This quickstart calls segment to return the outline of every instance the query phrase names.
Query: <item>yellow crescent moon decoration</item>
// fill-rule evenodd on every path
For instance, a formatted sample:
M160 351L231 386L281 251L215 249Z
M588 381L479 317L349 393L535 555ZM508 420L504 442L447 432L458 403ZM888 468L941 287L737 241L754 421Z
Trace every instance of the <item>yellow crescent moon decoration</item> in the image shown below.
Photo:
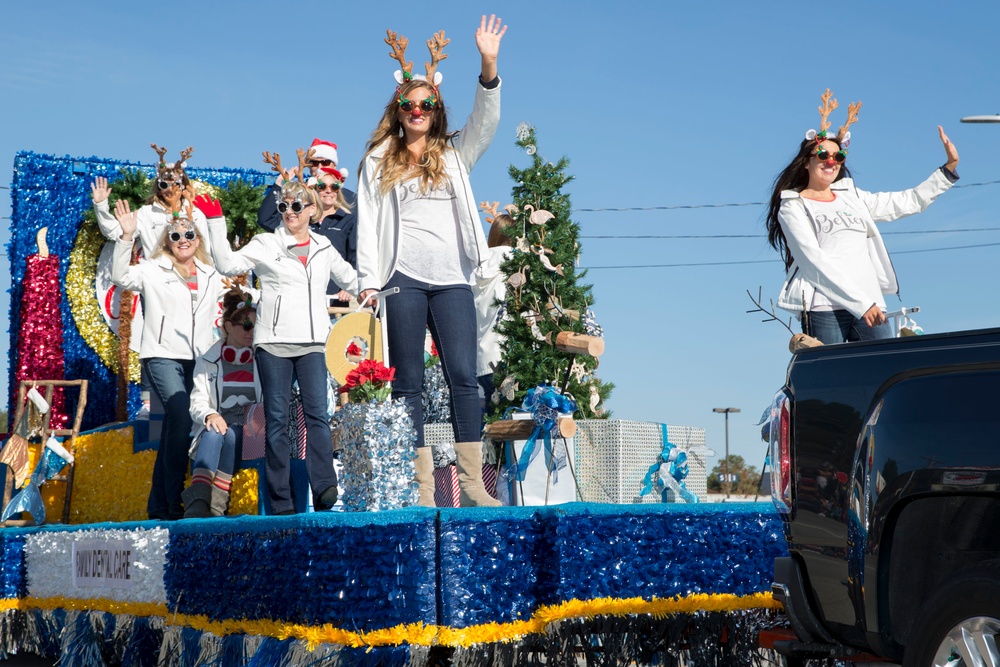
M97 300L94 295L97 261L105 241L95 223L84 223L80 228L70 255L70 263L66 278L66 292L75 324L82 338L111 372L118 373L117 351L118 347L118 338L105 323ZM140 382L140 366L137 352L130 351L128 372L130 382Z

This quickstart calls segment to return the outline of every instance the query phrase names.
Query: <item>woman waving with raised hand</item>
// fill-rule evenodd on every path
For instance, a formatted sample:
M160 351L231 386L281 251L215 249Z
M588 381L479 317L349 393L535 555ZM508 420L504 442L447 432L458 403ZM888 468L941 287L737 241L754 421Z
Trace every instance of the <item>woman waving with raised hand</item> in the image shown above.
M306 465L316 509L328 509L336 503L338 493L327 407L327 369L325 363L325 344L331 325L327 309L326 288L331 279L338 285L355 285L358 274L324 236L309 230L310 221L320 220L324 213L317 194L307 185L290 179L286 171L277 207L283 222L273 233L256 234L244 247L234 252L226 239L226 225L219 204L199 196L195 201L207 215L215 262L222 274L237 275L253 271L260 281L261 291L254 330L253 346L265 412L266 470L270 509L273 514L293 514L290 478L288 420L293 378L298 380L307 432ZM274 157L275 168L281 171L279 155Z
M433 506L434 481L431 451L424 445L422 403L424 328L429 328L440 354L451 397L451 414L455 435L461 505L499 505L484 489L481 470L481 420L476 373L477 336L475 304L472 291L473 273L489 254L469 178L469 172L490 145L500 119L500 88L497 65L500 42L507 29L496 16L483 17L475 36L482 63L472 112L459 132L449 133L446 108L440 89L442 78L437 66L449 41L441 30L427 42L431 57L426 75L414 74L404 54L409 40L388 30L386 41L402 68L395 73L397 84L368 143L360 171L358 203L358 265L360 300L382 289L400 288L386 305L386 328L390 360L396 371L392 397L406 399L417 431L416 475L421 505Z
M894 334L887 323L885 294L899 294L896 274L876 223L891 221L922 211L959 179L956 170L959 160L957 149L939 125L938 130L947 161L916 188L897 192L869 193L856 187L846 165L851 133L847 130L856 120L862 103L850 104L846 122L836 134L829 131L829 114L839 106L828 88L822 96L820 131L808 130L794 159L775 180L766 220L770 244L783 255L787 274L777 305L802 317L803 332L826 344L890 338Z
M129 263L138 221L126 200L117 200L115 214L121 232L114 249L111 278L117 286L142 293L144 308L142 339L139 356L145 372L164 407L164 419L154 467L152 485L147 507L150 519L171 520L182 518L184 514L181 496L186 475L192 423L189 411L189 397L192 390L195 361L214 343L219 297L224 288L220 276L210 262L189 205L164 231L159 246L154 248L149 259L130 267Z

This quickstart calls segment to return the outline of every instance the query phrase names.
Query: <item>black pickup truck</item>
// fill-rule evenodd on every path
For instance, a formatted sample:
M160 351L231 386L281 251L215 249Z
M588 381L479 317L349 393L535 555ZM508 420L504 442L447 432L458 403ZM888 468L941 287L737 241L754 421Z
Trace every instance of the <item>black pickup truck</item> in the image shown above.
M1000 328L809 348L795 352L788 368L786 383L772 403L769 426L762 431L769 440L773 501L782 517L790 556L776 559L772 594L782 603L799 641L779 642L776 648L790 658L789 664L820 657L902 663L908 667L1000 665Z

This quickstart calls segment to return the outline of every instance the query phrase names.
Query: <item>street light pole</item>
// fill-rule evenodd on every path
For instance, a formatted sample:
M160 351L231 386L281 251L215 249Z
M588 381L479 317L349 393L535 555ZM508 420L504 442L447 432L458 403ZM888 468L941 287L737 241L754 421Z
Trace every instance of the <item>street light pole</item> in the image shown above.
M725 443L724 476L726 498L730 498L731 482L729 471L729 449L728 422L730 413L739 413L741 409L730 407L724 408L714 408L712 412L725 414Z

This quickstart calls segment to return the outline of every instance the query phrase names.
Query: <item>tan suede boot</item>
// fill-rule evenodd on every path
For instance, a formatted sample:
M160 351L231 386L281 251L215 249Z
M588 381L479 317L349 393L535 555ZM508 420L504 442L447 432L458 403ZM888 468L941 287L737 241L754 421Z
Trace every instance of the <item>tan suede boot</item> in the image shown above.
M460 490L460 507L485 506L501 506L500 501L489 495L485 489L482 477L482 442L477 441L473 442L454 443L457 461L457 472Z
M434 496L435 487L433 453L431 446L421 447L416 449L417 457L414 461L415 467L415 474L414 478L418 485L418 506L429 507L436 507Z

